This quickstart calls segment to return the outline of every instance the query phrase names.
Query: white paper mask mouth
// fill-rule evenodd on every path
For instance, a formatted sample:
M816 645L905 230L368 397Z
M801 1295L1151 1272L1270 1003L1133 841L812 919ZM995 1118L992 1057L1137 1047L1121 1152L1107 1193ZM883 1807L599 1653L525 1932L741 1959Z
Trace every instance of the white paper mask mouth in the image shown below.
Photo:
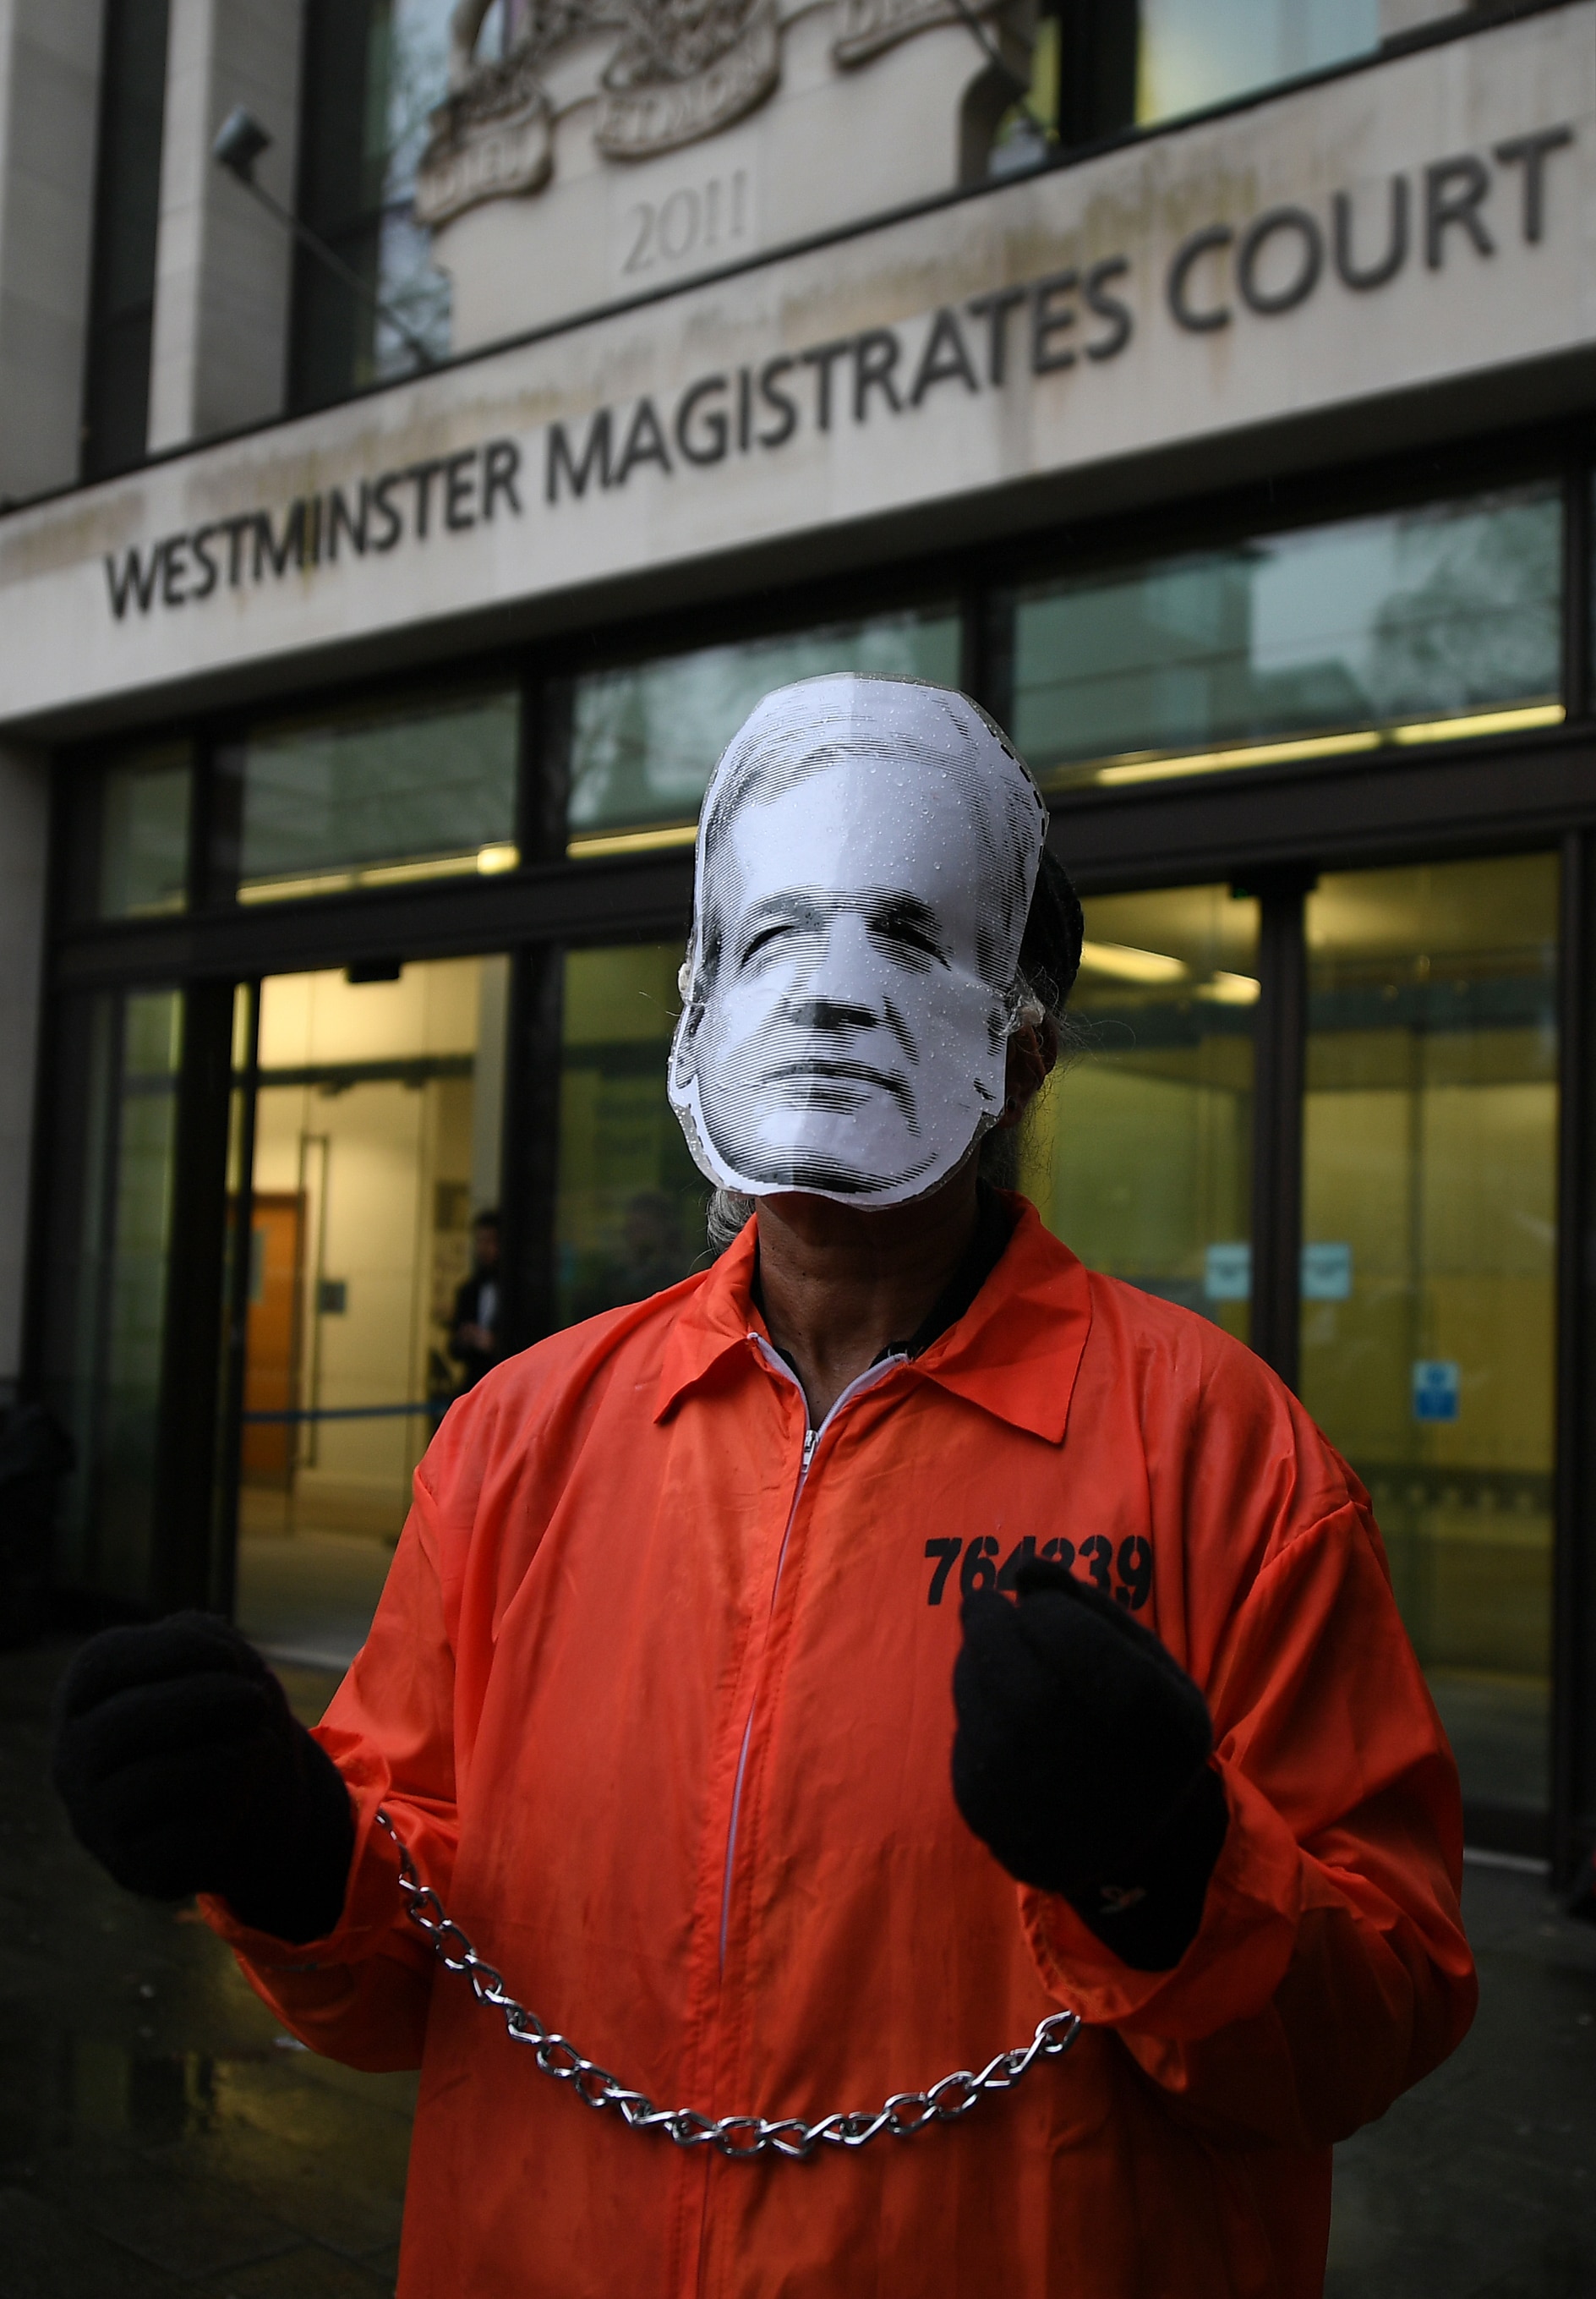
M811 679L765 696L728 747L708 787L699 824L693 925L670 1065L669 1093L697 1164L716 1185L753 1196L793 1190L885 1207L936 1189L1001 1112L1019 953L1046 829L1046 809L1027 768L983 712L962 694L919 682L844 674Z

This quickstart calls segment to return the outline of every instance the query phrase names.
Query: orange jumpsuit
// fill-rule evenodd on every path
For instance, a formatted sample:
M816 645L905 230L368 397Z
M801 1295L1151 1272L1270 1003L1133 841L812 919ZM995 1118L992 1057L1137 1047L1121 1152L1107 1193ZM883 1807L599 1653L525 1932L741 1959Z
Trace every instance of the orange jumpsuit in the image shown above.
M1322 2287L1334 2141L1377 2114L1459 2042L1476 1995L1459 1915L1460 1812L1455 1767L1397 1614L1365 1493L1292 1398L1253 1355L1203 1320L1086 1270L1028 1208L972 1307L922 1356L877 1366L839 1401L806 1463L806 1401L751 1307L752 1229L706 1275L555 1336L495 1370L448 1415L428 1453L372 1633L318 1731L358 1803L359 1840L344 1913L334 1934L302 1949L246 1930L210 1903L257 1989L306 2044L364 2068L422 2067L399 2289L409 2299L919 2299L1001 2292L1019 2299L1304 2299ZM1171 1972L1125 1969L1057 1898L1016 1885L959 1820L948 1782L959 1600L1031 1541L1064 1556L1152 1624L1208 1697L1231 1817L1198 1936ZM984 2062L1063 2001L1089 2022L1072 2051L955 2123L801 2163L740 2164L633 2131L543 2075L405 1921L378 1805L510 1990L593 2059L662 2104L818 2119Z

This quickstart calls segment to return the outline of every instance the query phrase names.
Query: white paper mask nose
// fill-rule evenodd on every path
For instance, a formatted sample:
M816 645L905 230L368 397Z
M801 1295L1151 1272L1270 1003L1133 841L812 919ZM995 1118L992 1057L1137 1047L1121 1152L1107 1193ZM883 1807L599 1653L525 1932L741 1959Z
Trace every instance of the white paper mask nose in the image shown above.
M1046 829L1046 808L1024 765L984 714L962 693L917 682L843 674L808 680L765 696L727 748L709 784L699 824L692 935L681 981L684 1008L673 1043L668 1091L697 1164L715 1184L753 1196L792 1189L884 1207L926 1193L948 1176L1000 1112L1019 953Z

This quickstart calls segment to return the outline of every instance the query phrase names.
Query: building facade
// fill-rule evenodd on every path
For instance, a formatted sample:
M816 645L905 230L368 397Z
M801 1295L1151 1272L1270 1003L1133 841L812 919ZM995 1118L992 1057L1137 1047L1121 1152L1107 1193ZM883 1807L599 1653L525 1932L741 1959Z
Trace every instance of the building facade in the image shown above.
M1087 901L1079 1040L1024 1141L1024 1186L1084 1258L1226 1325L1291 1381L1373 1491L1402 1606L1460 1758L1473 1841L1567 1869L1596 1834L1596 756L1591 675L1596 383L1596 7L1297 0L731 0L701 13L552 0L10 0L0 52L0 1374L51 1402L75 1436L55 1566L62 1589L112 1607L221 1606L273 1650L336 1662L360 1640L426 1435L463 1378L458 1333L481 1211L500 1209L500 1260L475 1266L502 1349L675 1280L704 1252L703 1194L664 1097L698 803L721 745L762 692L807 672L854 666L962 684L1010 729L1049 797L1052 840ZM269 135L247 183L211 157L217 129L242 104ZM1135 1602L1134 1568L1087 1526L1069 1529L1101 1582Z

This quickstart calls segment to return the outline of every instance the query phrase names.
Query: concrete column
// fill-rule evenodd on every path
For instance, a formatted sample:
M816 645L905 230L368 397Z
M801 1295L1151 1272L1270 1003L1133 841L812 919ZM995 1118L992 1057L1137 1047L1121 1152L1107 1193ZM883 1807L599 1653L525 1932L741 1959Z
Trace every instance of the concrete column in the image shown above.
M77 477L92 234L103 0L0 0L0 500L21 499L71 481Z
M285 207L294 203L302 11L297 0L171 0L148 435L152 452L277 415L285 404L291 270L291 238L210 155L215 133L233 104L244 103L275 139L255 169L259 181Z
M39 1004L41 996L47 828L47 765L43 753L0 743L0 1398L16 1378L20 1365L24 1267L28 1234Z

